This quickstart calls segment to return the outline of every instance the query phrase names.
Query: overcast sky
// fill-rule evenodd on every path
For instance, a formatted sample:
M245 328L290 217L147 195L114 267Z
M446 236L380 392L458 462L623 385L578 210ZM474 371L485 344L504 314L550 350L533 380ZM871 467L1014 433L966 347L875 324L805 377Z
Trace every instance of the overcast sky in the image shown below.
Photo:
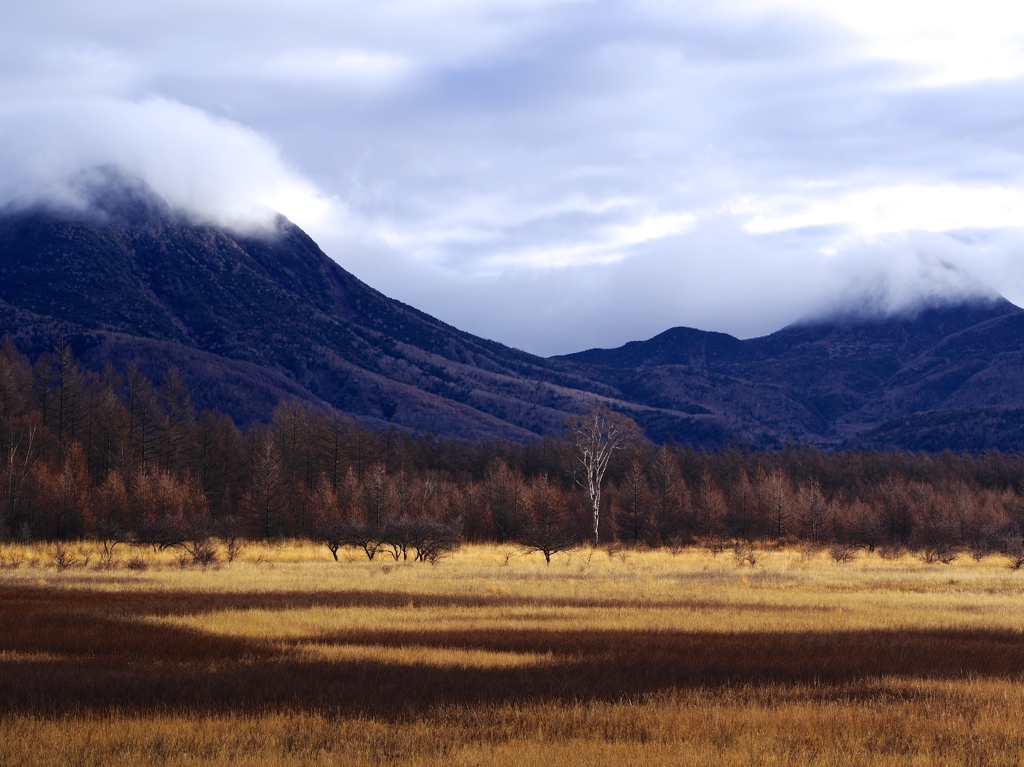
M681 324L753 337L807 315L861 305L893 311L927 300L994 289L1021 305L1024 301L1024 16L1014 2L917 0L745 0L718 2L471 0L344 2L337 0L38 1L7 6L0 29L0 201L37 193L78 168L114 161L141 175L169 200L207 218L241 227L274 207L311 233L329 256L381 291L472 332L544 355L622 344Z

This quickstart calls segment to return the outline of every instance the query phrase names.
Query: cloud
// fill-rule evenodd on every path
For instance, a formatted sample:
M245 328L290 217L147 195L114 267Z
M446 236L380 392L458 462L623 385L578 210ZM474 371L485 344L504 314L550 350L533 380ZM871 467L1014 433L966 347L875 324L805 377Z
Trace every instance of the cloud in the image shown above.
M141 178L172 205L199 218L234 227L262 226L270 222L276 210L310 227L339 207L286 165L277 149L255 131L167 99L151 98L136 102L102 97L61 101L0 109L0 202L26 201L68 193L63 183L77 172L101 165L113 165Z
M915 83L935 87L994 79L1016 77L1024 74L1024 53L1020 45L1024 24L1018 4L1005 0L976 0L969 4L928 0L861 0L855 3L839 0L773 0L769 3L755 3L762 6L788 7L802 13L822 15L835 21L860 36L865 54L873 57L910 63L918 69Z
M670 327L686 326L727 332L743 338L764 335L793 322L854 315L873 316L914 311L921 306L966 300L991 300L991 283L1024 281L1024 236L1014 229L976 239L966 234L912 232L860 241L834 255L822 255L814 240L782 248L769 239L754 237L744 230L742 220L726 215L704 220L687 232L647 244L630 258L618 262L469 274L425 262L416 262L380 243L324 236L327 251L345 255L341 263L377 286L462 329L544 355L563 354L593 347L610 347L653 336ZM1024 305L1024 292L1007 296Z
M373 86L392 83L403 78L411 69L410 62L396 55L351 49L308 48L288 51L276 56L266 63L265 70L271 77L278 77L286 80L336 82Z
M998 0L925 6L921 0L730 0L718 4L640 0L374 2L187 0L174 5L46 0L10 9L0 37L0 197L25 194L82 165L117 162L140 175L175 204L220 221L257 221L273 206L309 230L331 256L382 291L477 333L543 354L616 344L683 324L746 335L765 333L799 317L861 302L884 311L979 292L978 281L1023 302L1024 150L1024 16Z
M1024 223L1024 189L996 186L953 185L948 183L934 185L914 184L876 188L870 187L830 197L824 195L818 198L792 194L773 198L741 199L731 206L731 213L748 216L744 228L753 233L775 232L805 228L840 225L863 236L918 230L931 231L952 231L968 227L1001 228Z

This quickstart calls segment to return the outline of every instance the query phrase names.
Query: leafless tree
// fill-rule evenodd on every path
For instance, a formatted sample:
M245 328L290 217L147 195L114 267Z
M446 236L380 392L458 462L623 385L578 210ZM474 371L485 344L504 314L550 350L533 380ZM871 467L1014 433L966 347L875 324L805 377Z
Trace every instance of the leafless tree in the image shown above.
M781 469L777 468L770 473L759 472L757 479L757 491L762 510L762 515L767 524L770 535L781 541L785 539L790 532L793 513L793 500L788 478Z
M339 561L337 552L344 544L346 522L342 517L338 505L338 497L331 479L327 473L323 473L320 477L316 488L311 500L313 519L313 532L314 538L321 541L327 546L335 561Z
M502 542L513 539L519 534L526 523L526 485L521 471L517 468L511 468L499 458L495 458L487 468L484 487L486 501L498 540Z
M803 528L806 537L811 541L817 543L822 539L827 509L827 502L820 488L820 484L816 478L811 478L808 482L801 484L799 488L799 495Z
M711 474L706 470L701 473L700 481L697 488L695 507L696 515L695 519L697 533L707 541L712 541L720 537L723 523L727 513L727 508L724 496Z
M600 505L602 484L609 462L614 452L634 442L640 435L640 428L628 417L610 410L605 404L598 404L586 413L570 418L565 423L572 446L573 476L576 482L587 491L592 517L593 546L597 546L599 542Z
M637 545L643 542L650 542L656 532L650 512L650 489L647 482L642 462L638 457L634 457L627 468L619 493L619 512L617 520L619 539Z
M1002 551L1007 563L1007 567L1012 570L1020 570L1024 565L1024 539L1018 536L1012 536L1003 542Z
M520 535L520 543L526 551L539 551L545 558L546 563L550 564L551 555L574 548L576 541L569 528L566 499L560 490L549 482L547 477L542 475L531 483L528 495L530 516L529 521Z
M737 541L734 547L734 558L738 568L748 564L751 568L755 567L760 560L760 553L754 546L752 542L746 541Z
M363 550L370 561L382 550L392 553L396 551L391 549L385 542L381 540L380 531L362 522L354 521L344 525L341 530L341 541L342 545L355 547Z
M216 546L210 535L210 526L206 520L196 518L186 521L180 545L186 555L178 561L183 564L197 565L205 567L215 563L218 555Z
M692 526L692 511L688 488L680 474L678 461L675 455L667 446L663 445L654 456L649 468L650 492L650 500L658 525L658 531L663 539L675 537L686 539ZM630 477L630 470L626 473L627 481Z
M0 468L0 494L0 537L4 536L7 524L18 512L20 499L25 483L36 459L35 450L35 427L29 427L24 435L8 434L8 443L5 447Z
M187 453L190 441L193 437L195 414L191 401L191 396L177 367L172 365L168 369L156 393L157 400L161 407L163 434L157 447L159 463L166 469L179 472L187 463Z
M731 532L738 537L746 539L751 538L757 525L757 496L746 471L741 470L736 480L732 485L730 493L726 521Z
M52 550L52 557L55 566L58 571L62 571L78 564L78 560L74 554L62 541L58 541L54 546Z
M248 500L253 521L268 540L278 533L283 504L284 482L282 462L278 446L270 435L264 435L257 444L252 459L252 480Z
M461 521L457 520L449 522L426 518L414 518L410 520L412 530L410 546L415 550L415 560L434 564L457 548L462 541Z

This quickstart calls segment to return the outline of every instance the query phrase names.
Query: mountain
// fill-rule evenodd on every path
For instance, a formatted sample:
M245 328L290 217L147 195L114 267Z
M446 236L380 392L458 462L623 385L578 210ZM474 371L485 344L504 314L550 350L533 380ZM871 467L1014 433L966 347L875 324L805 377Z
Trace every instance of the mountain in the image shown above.
M75 188L83 203L78 209L44 204L4 210L0 218L0 333L8 333L29 354L49 350L61 336L69 339L78 357L94 368L110 360L120 367L132 359L155 378L172 362L180 368L200 406L221 408L243 422L266 418L278 399L288 397L330 404L372 422L469 437L498 436L517 439L560 430L563 419L597 394L613 397L615 390L579 376L574 366L547 360L465 333L375 291L331 261L303 231L281 217L266 231L240 233L196 222L175 211L142 182L104 168L76 181Z
M643 342L633 342L617 349L594 349L561 358L607 371L615 385L634 401L651 405L685 400L729 420L735 433L753 435L761 444L785 438L834 447L905 447L911 449L1017 449L1024 446L1024 431L1017 429L1024 406L1024 310L994 295L991 299L927 307L912 314L881 318L852 317L795 324L767 336L743 341L723 334L676 328Z
M21 205L0 209L0 334L10 334L22 350L37 355L66 338L83 364L98 370L107 360L120 368L132 360L155 379L172 363L180 369L198 406L220 408L242 423L266 419L282 397L334 406L369 423L458 436L521 439L560 432L563 419L601 399L634 418L651 437L714 447L737 441L755 446L778 446L789 440L826 447L907 447L913 449L1023 449L1024 437L1024 311L999 298L957 305L936 305L905 316L870 319L851 317L795 324L763 338L745 340L690 328L673 328L649 340L546 359L468 334L375 291L327 257L304 232L280 216L263 231L234 231L195 220L175 210L139 180L108 167L83 174L70 183L74 203Z

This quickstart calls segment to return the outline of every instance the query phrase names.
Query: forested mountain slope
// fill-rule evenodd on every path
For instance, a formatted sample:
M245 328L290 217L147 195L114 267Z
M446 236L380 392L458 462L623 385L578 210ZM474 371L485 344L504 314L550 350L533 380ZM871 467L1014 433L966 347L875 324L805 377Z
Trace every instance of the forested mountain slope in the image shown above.
M922 449L1020 449L1024 440L1024 310L994 295L990 300L928 307L904 316L881 318L848 318L795 324L767 336L743 341L723 334L676 328L643 342L633 342L617 349L594 349L561 358L593 366L611 374L618 388L636 401L654 404L685 400L731 420L737 431L756 435L760 429L762 443L783 435L817 444Z
M748 340L687 328L674 328L646 341L545 359L468 334L374 290L337 265L300 229L281 217L268 231L242 233L195 221L172 209L143 183L109 168L85 174L76 183L86 205L80 209L50 205L10 207L0 212L0 334L10 334L21 350L37 356L65 338L85 365L97 370L108 361L120 369L132 360L155 380L172 364L180 369L198 406L221 409L243 424L266 419L279 399L291 398L335 407L368 423L475 438L490 436L517 439L560 432L563 420L598 398L631 415L652 437L715 447L737 441L770 448L789 440L817 445L951 449L1024 448L1024 311L1001 299L926 308L913 315L880 319L847 318L792 325L766 337Z
M221 408L243 422L265 418L281 396L324 402L371 421L470 437L497 436L520 438L559 430L564 419L596 394L614 396L614 389L580 376L575 366L545 360L465 333L375 291L331 261L305 233L281 217L268 232L240 233L194 222L176 212L140 182L109 170L87 177L83 192L90 204L84 212L43 206L7 210L0 218L0 333L11 333L20 348L34 354L49 350L60 337L69 338L77 355L91 367L134 360L154 379L171 362L181 369L200 405Z

